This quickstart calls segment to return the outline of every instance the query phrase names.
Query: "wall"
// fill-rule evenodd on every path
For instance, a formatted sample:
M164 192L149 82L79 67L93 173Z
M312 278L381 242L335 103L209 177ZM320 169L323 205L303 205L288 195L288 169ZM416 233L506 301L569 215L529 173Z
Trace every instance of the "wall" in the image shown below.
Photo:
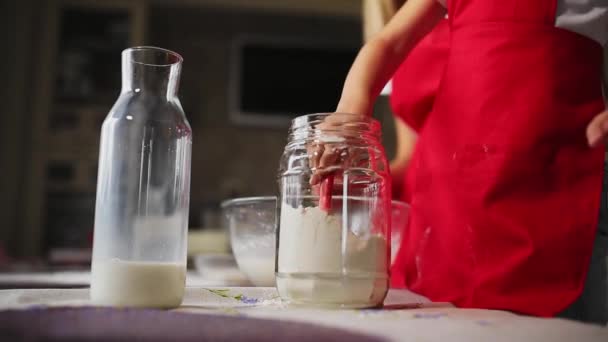
M289 35L334 38L338 41L349 40L358 42L362 37L359 17L331 17L314 15L306 16L256 11L241 11L204 8L155 7L150 8L148 40L150 44L165 47L179 52L184 58L183 74L180 93L181 100L194 131L192 189L191 198L193 211L207 203L221 200L231 196L273 195L277 190L276 176L280 156L286 142L287 128L256 128L236 125L230 121L228 110L228 79L230 64L230 46L233 38L243 33L254 34Z
M4 48L0 58L0 73L3 77L0 89L0 161L0 249L4 247L14 254L14 246L18 245L20 237L16 234L20 231L21 220L19 216L20 204L23 198L22 194L24 180L23 173L27 159L27 125L29 121L28 110L29 81L31 74L32 37L35 15L33 2L24 0L22 1L0 1L0 41Z
M149 0L148 4L147 33L147 44L163 46L178 51L184 55L186 61L181 87L181 100L195 131L192 186L192 225L197 226L201 224L199 213L202 207L232 196L275 194L276 188L275 178L279 158L286 140L286 129L254 128L232 124L228 118L227 105L227 85L231 39L242 33L250 33L324 36L359 41L361 28L358 13L359 1L342 0L329 3L319 0L304 3L297 1L274 2L264 0L250 1L181 0L177 1ZM39 245L29 229L28 218L39 214L27 211L25 175L35 161L30 154L31 144L41 139L32 136L32 112L36 101L34 91L40 70L39 58L42 32L48 29L44 27L48 1L25 0L17 2L0 2L0 39L8 47L2 55L1 71L5 78L0 91L0 99L3 104L0 114L0 245L9 246L13 255L35 255L40 253Z

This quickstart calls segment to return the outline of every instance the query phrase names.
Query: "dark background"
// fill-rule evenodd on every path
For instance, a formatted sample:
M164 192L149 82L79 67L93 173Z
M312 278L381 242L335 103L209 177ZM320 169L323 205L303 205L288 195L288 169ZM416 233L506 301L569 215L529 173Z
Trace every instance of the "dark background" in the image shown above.
M20 1L0 1L0 40L2 44L0 102L0 268L10 260L45 261L56 252L87 252L91 239L94 209L99 131L103 120L120 91L120 51L130 45L152 45L174 50L184 57L179 97L194 131L190 229L213 229L220 225L218 202L231 197L275 194L278 161L286 140L288 126L268 124L263 120L247 126L234 120L234 108L258 112L265 111L291 116L299 112L333 111L350 63L361 43L361 6L359 0L175 0L24 0ZM252 36L283 43L247 46L247 57L240 66L244 71L241 98L232 97L235 63L235 41ZM393 130L387 103L385 97L377 104L376 117L385 123L385 143L390 156L393 150Z

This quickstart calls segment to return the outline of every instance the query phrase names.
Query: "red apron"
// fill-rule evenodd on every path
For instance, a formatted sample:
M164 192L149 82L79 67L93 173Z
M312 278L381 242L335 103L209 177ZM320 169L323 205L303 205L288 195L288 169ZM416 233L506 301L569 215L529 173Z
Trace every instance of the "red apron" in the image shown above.
M447 59L449 44L449 29L448 20L444 19L431 32L424 37L408 55L393 76L392 81L392 91L390 99L391 108L395 114L417 132L419 132L426 118L431 111Z
M454 0L449 2L451 45L446 67L432 113L427 119L418 141L411 166L416 178L412 199L412 211L409 224L393 270L394 283L400 283L436 301L448 301L462 307L502 309L542 316L552 316L562 311L581 294L591 255L598 217L602 183L604 150L587 148L585 129L592 117L604 109L601 87L602 48L599 44L583 36L554 27L556 0Z
M411 128L419 132L423 125L426 118L431 111L447 59L449 44L449 30L448 19L441 21L431 32L424 37L408 55L393 76L392 81L392 92L390 98L391 107L396 116L405 122ZM411 198L410 185L413 181L411 171L404 174L392 175L400 180L393 182L393 197L410 203Z

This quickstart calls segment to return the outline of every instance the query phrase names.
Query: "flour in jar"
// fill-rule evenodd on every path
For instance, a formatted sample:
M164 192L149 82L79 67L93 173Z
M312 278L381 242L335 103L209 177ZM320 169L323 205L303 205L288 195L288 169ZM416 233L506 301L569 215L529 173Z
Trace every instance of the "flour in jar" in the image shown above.
M343 232L342 215L329 214L318 207L302 207L294 208L284 202L281 211L279 239L278 272L277 286L280 293L294 302L303 302L354 307L376 305L382 301L387 291L388 283L387 273L388 261L387 241L382 235L373 233L371 228L364 234L355 234L348 229ZM343 234L346 238L342 239Z

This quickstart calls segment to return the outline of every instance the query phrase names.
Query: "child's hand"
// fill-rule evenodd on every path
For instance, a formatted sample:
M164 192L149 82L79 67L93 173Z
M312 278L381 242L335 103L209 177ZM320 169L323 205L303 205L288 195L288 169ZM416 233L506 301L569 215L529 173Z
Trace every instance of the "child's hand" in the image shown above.
M325 118L323 122L317 125L319 138L309 145L309 162L310 166L314 171L310 181L311 185L316 185L324 178L335 171L333 166L341 165L350 154L345 138L356 133L356 128L357 122L361 122L367 116L343 113L333 113Z
M608 110L606 110L601 113L595 116L592 120L587 127L587 139L590 147L596 147L602 144L608 144Z

